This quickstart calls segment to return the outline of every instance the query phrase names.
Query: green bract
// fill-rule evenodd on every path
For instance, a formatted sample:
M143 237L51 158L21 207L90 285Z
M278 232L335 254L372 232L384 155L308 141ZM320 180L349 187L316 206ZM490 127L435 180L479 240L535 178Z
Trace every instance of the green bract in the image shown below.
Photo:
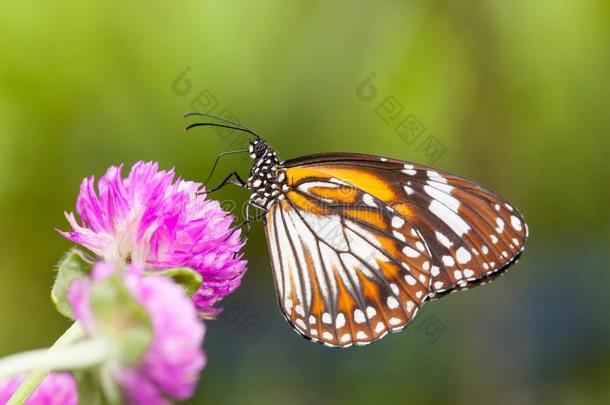
M166 276L172 278L174 282L181 286L189 297L194 295L198 290L203 282L203 278L201 274L190 268L182 267L178 267L160 271L149 272L149 274L153 274Z
M61 314L71 319L74 319L71 308L67 300L67 295L70 284L76 280L90 275L93 263L87 259L85 254L78 249L74 248L67 252L58 264L57 271L57 275L51 291L51 298L57 309Z

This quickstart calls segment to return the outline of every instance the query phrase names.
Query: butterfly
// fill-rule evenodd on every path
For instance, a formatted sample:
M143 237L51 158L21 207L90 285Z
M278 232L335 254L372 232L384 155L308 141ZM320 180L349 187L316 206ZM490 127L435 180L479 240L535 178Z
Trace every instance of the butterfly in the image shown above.
M218 118L228 124L196 123L185 128L211 125L243 131L253 136L247 150L226 153L248 152L253 161L249 177L245 181L234 171L215 190L231 182L252 191L247 205L261 210L280 310L295 331L306 338L327 346L344 348L378 341L390 332L397 332L409 325L425 302L453 292L484 284L500 275L520 259L528 234L528 228L521 214L504 198L468 179L416 163L358 153L322 153L282 161L274 149L255 132L225 119L205 113L188 113L194 115Z

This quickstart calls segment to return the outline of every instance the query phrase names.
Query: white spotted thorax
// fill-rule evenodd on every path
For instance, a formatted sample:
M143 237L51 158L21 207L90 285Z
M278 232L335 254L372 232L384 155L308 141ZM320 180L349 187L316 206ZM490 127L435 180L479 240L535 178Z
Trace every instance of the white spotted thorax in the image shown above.
M285 173L281 167L282 163L277 156L277 153L262 140L252 140L249 145L249 151L250 157L254 160L246 186L251 190L250 202L257 207L263 209L268 210L275 201L285 198L284 193L289 190L286 180Z

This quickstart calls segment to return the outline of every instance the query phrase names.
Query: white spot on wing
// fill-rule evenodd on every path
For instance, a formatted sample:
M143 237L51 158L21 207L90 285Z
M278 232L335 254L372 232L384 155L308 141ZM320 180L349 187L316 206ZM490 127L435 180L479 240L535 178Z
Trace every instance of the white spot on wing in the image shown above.
M453 244L447 237L447 236L437 231L435 232L437 240L444 246L448 248L452 246Z
M395 297L391 296L387 298L387 304L390 309L395 309L399 307L399 303L396 299Z
M401 320L399 318L393 317L389 320L390 325L394 325L393 326L397 325L401 323Z
M350 184L347 183L339 179L335 178L330 178L329 180L330 182L344 186L346 186L350 187Z
M457 259L459 263L464 264L470 261L472 257L469 251L463 247L461 247L457 250L456 255Z
M469 225L456 213L443 204L436 200L433 200L429 207L430 211L450 227L458 236L462 236L471 229Z
M406 242L406 240L405 236L401 233L397 231L393 231L392 233L395 238L403 242Z
M376 207L377 205L373 197L369 194L364 194L362 197L363 202L367 205L372 207Z
M414 166L409 164L404 164L402 172L408 175L412 175L413 176L417 174L417 172L418 171L414 170Z
M420 256L420 253L414 249L408 246L405 246L403 249L403 253L408 257L415 258Z
M429 196L445 205L453 211L457 212L460 205L460 201L449 193L454 188L450 186L443 186L434 184L434 187L429 185L424 185L424 190ZM439 188L446 188L443 190L439 190Z
M513 215L511 215L511 226L516 230L520 232L522 229L522 224L521 220L517 217Z
M364 323L365 321L364 313L359 309L355 309L354 312L354 321L357 323Z
M505 225L504 221L500 218L496 218L496 222L498 226L496 229L496 232L501 233L504 231L504 227Z
M329 313L325 312L322 316L322 321L327 324L331 324L332 322L332 321L331 317Z
M398 286L394 283L391 283L390 286L394 294L397 295L399 294L399 290Z
M447 179L441 175L437 172L432 170L427 170L427 174L430 179L436 182L447 183Z
M363 331L359 331L358 333L357 331L356 338L359 339L367 339L368 337L368 335L364 332Z
M396 215L392 217L392 219L391 224L393 228L401 228L405 223L404 219L401 217Z
M340 328L344 326L345 324L345 317L343 313L339 313L336 318L335 325L338 328Z

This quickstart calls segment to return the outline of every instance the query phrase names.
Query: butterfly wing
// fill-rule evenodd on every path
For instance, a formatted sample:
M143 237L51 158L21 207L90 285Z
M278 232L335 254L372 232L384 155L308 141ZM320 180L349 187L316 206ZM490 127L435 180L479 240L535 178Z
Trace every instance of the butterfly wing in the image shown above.
M469 180L413 163L361 154L338 153L309 156L285 162L283 166L290 190L271 208L266 217L266 229L280 304L285 316L299 333L333 347L367 343L381 338L389 331L400 330L409 323L425 299L482 283L499 274L517 259L525 243L527 228L520 214L504 199Z

